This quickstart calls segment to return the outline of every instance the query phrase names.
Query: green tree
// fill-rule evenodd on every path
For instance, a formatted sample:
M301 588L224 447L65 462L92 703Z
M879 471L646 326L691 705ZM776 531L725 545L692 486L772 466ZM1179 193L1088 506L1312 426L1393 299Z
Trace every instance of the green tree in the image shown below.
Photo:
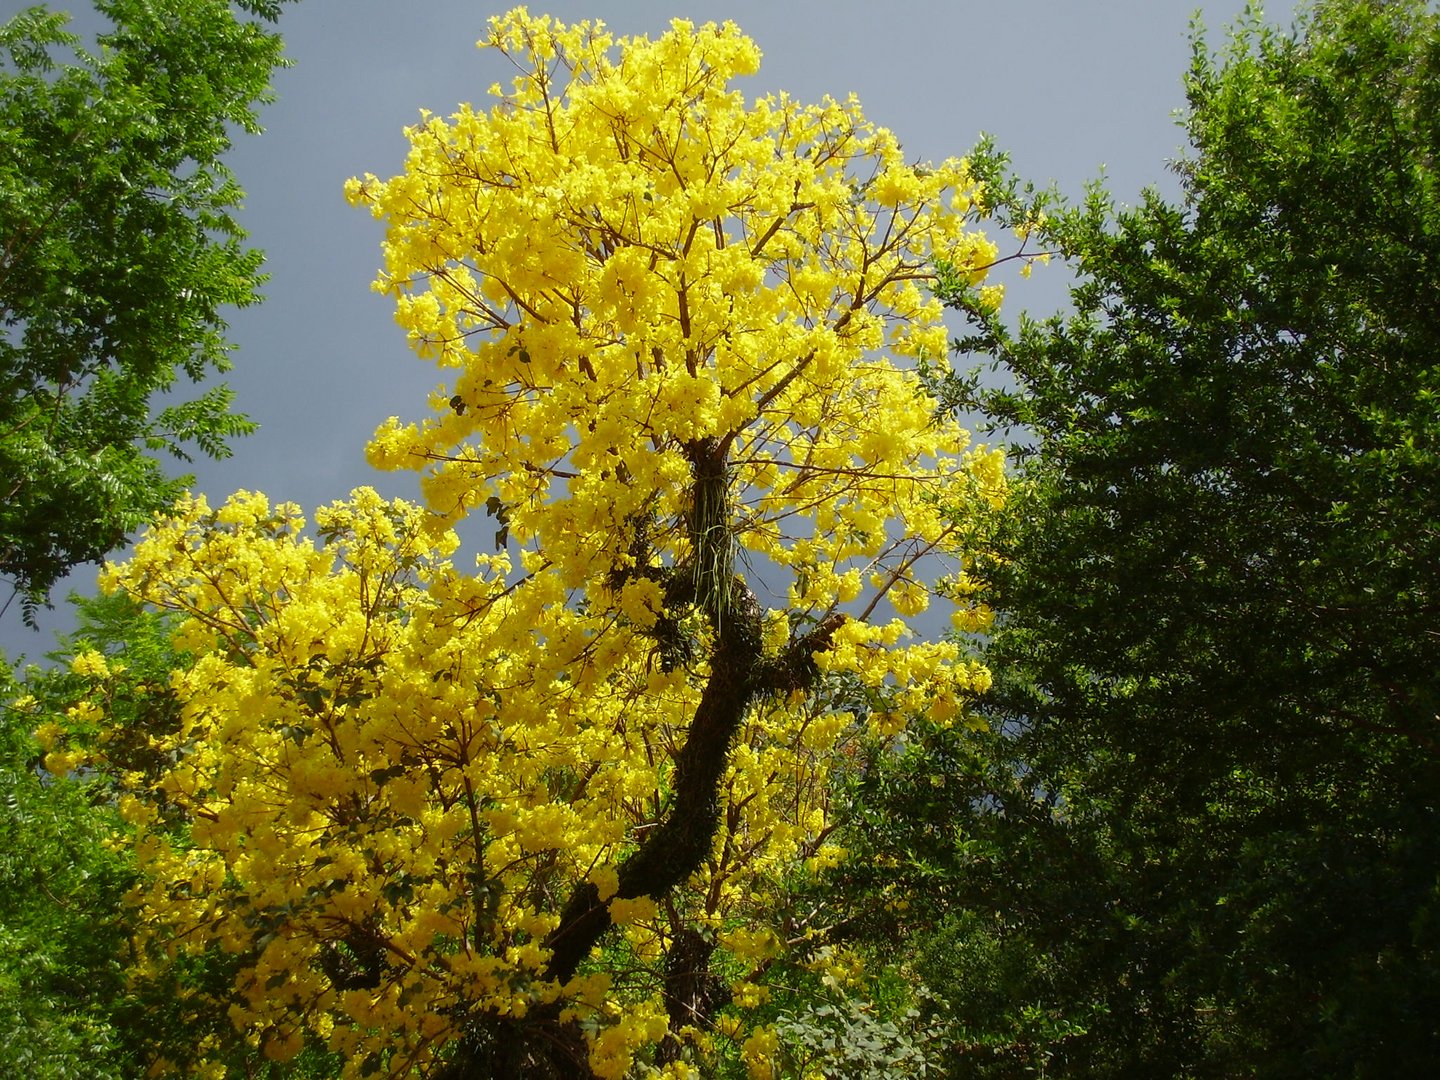
M1001 966L1000 999L961 974L947 993L956 1031L1004 1053L955 1058L964 1074L1015 1075L1039 1065L1060 1075L1380 1076L1428 1074L1440 1059L1440 875L1440 664L1440 324L1434 319L1440 288L1440 21L1420 0L1318 2L1289 35L1267 27L1253 9L1218 56L1197 36L1188 79L1190 156L1176 167L1184 194L1174 203L1151 191L1136 209L1117 209L1098 187L1081 207L1037 200L989 160L991 189L1004 212L1076 267L1071 313L1009 331L960 285L946 292L977 324L962 350L990 352L1014 382L999 391L952 379L953 400L1024 432L1022 483L999 528L994 582L1003 616L987 657L998 683L983 703L995 734L943 760L889 762L868 793L889 823L869 847L936 897L936 874L951 894L945 917L915 926L918 956L956 964L973 949ZM1035 1017L1063 1020L1035 1044Z
M114 914L128 880L127 859L102 847L116 816L93 803L86 785L78 781L53 781L37 768L41 755L30 731L34 720L28 709L16 710L8 702L17 693L8 665L0 668L0 690L7 702L0 709L0 1074L50 1080L82 1077L103 1080L123 1075L121 1037L111 1013L121 987L120 946L124 935Z
M252 430L251 422L230 410L230 390L216 385L193 400L159 403L182 376L197 383L228 366L222 309L257 301L261 253L243 247L243 232L232 215L243 195L222 160L234 129L258 132L256 107L267 100L270 74L282 62L280 38L270 30L281 0L96 0L95 8L113 24L91 55L65 27L68 16L32 6L0 26L0 451L0 575L12 581L29 615L70 567L100 560L152 514L171 505L189 478L168 478L156 454L225 456L229 437ZM73 49L73 63L58 64Z

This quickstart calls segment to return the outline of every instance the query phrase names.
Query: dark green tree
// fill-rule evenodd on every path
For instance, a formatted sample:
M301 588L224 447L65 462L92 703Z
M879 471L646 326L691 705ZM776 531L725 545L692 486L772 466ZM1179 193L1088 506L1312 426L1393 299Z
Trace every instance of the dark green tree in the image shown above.
M70 567L99 560L156 511L169 507L188 479L167 476L158 454L189 460L194 450L222 458L229 437L252 430L249 420L231 411L230 390L215 385L188 402L168 397L181 377L198 383L228 366L223 309L256 302L261 254L246 248L234 214L243 194L222 161L234 130L258 131L256 108L269 99L270 73L282 62L280 38L270 29L283 0L96 0L94 7L113 24L92 55L65 28L67 16L32 6L0 26L0 537L0 576L10 580L29 614Z
M994 734L959 747L938 732L923 754L882 765L869 780L869 828L856 830L860 865L924 889L925 915L890 929L911 935L914 964L954 973L968 954L992 966L990 989L960 972L946 990L959 1075L1147 1076L1425 1076L1440 1066L1440 337L1440 19L1422 0L1316 2L1288 35L1249 12L1219 55L1197 38L1187 81L1189 156L1178 165L1179 201L1150 192L1136 209L1117 209L1098 187L1080 207L1032 197L993 155L985 164L999 211L1036 226L1033 241L1073 262L1072 312L1010 331L958 284L946 294L976 325L961 351L990 353L1008 378L1006 390L952 378L952 399L1021 432L1021 482L1011 510L997 523L999 559L991 574L1002 619L987 655L998 685L984 703Z

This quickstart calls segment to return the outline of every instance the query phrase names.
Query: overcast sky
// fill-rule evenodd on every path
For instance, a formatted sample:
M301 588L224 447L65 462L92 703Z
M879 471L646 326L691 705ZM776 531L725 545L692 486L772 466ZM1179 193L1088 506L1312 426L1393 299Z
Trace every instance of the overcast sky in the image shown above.
M438 377L433 366L414 359L393 320L391 302L368 289L379 263L380 223L344 203L342 183L367 171L386 178L400 170L407 145L400 131L424 108L447 115L462 101L486 104L486 87L508 77L501 57L473 46L500 7L469 0L303 0L287 8L280 24L294 65L276 76L277 101L264 112L265 135L243 138L229 160L248 196L241 220L267 256L267 302L233 315L236 405L260 423L259 433L238 441L228 462L198 462L196 486L216 504L241 487L313 508L365 483L407 497L416 491L413 475L372 473L362 451L374 427L392 413L417 419ZM1183 134L1174 121L1189 53L1186 25L1197 8L1216 48L1245 0L889 0L556 0L528 5L568 22L599 17L618 34L659 34L674 17L737 22L765 54L760 74L740 84L749 97L783 89L804 102L857 93L870 120L895 131L911 159L935 160L964 154L983 131L994 135L1021 175L1077 195L1103 169L1115 198L1132 203L1147 184L1174 190L1165 165L1181 152ZM44 618L40 635L21 628L17 603L0 620L0 649L37 657L52 646L54 630L70 622L62 609ZM1064 270L1053 266L1008 293L1007 306L1049 314L1064 297ZM1267 15L1289 25L1292 0L1270 0ZM61 590L91 587L95 572L82 567ZM27 4L0 0L0 16L7 18ZM77 18L77 30L93 29L94 18Z

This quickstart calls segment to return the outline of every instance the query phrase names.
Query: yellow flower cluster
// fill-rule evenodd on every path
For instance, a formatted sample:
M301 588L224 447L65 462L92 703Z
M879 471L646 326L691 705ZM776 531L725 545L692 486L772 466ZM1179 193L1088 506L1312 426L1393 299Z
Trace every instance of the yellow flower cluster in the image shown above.
M427 508L383 500L366 488L316 514L312 538L298 510L243 491L215 511L197 498L157 525L107 584L187 617L176 642L196 659L174 678L182 723L155 748L174 763L153 789L125 802L147 878L139 889L154 958L217 945L244 959L230 1016L280 1060L297 1052L307 1031L356 1063L381 1050L392 1076L422 1067L459 1034L461 1016L519 1017L548 1006L583 1024L596 1074L620 1078L669 1030L661 987L665 950L684 924L702 927L752 975L783 946L773 931L738 932L774 904L773 883L804 867L817 874L844 855L829 838L831 778L866 739L895 737L912 716L952 722L989 678L953 641L921 639L907 621L942 600L967 630L988 620L979 585L967 578L964 517L1005 497L999 456L980 448L921 391L911 360L946 350L940 307L925 288L938 259L982 282L995 248L967 224L973 186L964 162L908 165L893 134L868 124L855 101L802 105L783 95L747 102L731 82L758 69L759 50L732 25L675 23L660 39L612 39L600 24L565 25L518 10L492 20L488 39L520 72L492 108L421 119L403 175L351 181L348 194L386 223L384 290L418 353L450 373L426 421L383 425L368 450L375 465L422 469ZM839 626L813 660L823 674L813 687L764 698L746 717L721 780L722 823L708 863L676 897L619 897L617 868L667 813L676 759L709 677L710 628L662 585L696 559L696 446L722 448L725 531L762 606L764 649L773 660L816 625ZM562 900L587 881L595 887L623 944L626 993L613 994L601 954L564 986L544 976ZM460 570L450 525L483 507L503 526L507 549ZM767 1075L776 1036L734 1029L752 1075ZM152 810L160 798L189 816L190 845L169 843ZM105 660L84 655L75 669L103 679ZM763 988L742 979L736 1001L763 998ZM904 618L878 619L882 600Z
M791 570L800 587L786 605L817 612L859 589L842 571L905 562L944 545L944 488L974 481L960 455L967 436L952 423L938 420L912 374L886 356L944 355L947 340L939 303L924 288L937 258L981 280L996 248L965 223L973 185L963 161L923 167L907 164L893 135L866 122L855 100L804 106L783 95L748 103L730 82L757 69L759 52L733 25L695 27L679 20L659 41L613 40L599 24L562 25L516 11L495 21L487 44L513 55L522 73L488 113L465 107L447 120L429 116L408 131L412 149L403 175L351 181L349 195L387 223L386 266L376 286L397 297L397 315L420 355L458 373L435 397L440 414L418 424L386 423L369 449L377 466L423 468L430 508L456 518L495 498L507 509L510 537L544 554L572 588L603 580L637 517L679 522L690 474L680 448L701 438L730 439L737 540L759 558ZM683 530L667 527L652 537L658 558L684 558Z

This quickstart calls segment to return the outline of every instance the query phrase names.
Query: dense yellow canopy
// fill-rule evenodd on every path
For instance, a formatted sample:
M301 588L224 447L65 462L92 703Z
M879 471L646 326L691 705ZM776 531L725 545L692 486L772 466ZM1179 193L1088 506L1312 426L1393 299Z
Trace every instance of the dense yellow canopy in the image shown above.
M197 501L154 529L110 583L191 617L181 638L197 659L175 682L183 722L161 741L174 767L127 803L148 877L140 894L159 954L219 944L243 959L232 1018L282 1058L314 1039L396 1076L453 1051L485 1023L577 1023L595 1073L620 1078L668 1035L687 1043L668 1075L682 1075L730 1039L765 1076L767 1032L747 1030L745 1007L764 995L741 976L723 1016L696 1016L688 1032L666 1005L664 953L698 927L739 972L755 972L782 942L768 929L788 874L829 864L830 776L858 740L893 737L918 713L948 723L989 678L953 641L920 636L906 621L943 596L962 630L982 629L989 617L964 566L974 509L1004 496L999 454L967 450L967 435L920 390L913 362L946 351L940 307L926 289L938 259L981 281L995 249L967 224L974 193L963 162L907 165L893 135L866 123L856 101L803 106L783 95L747 102L731 82L758 69L759 50L734 27L675 22L661 38L612 40L598 23L568 27L518 10L492 21L488 40L518 71L491 109L421 120L402 175L351 181L348 194L386 223L384 290L418 353L449 373L421 423L388 422L369 447L375 465L423 470L426 509L360 492L316 515L313 538L296 509L243 493L216 511ZM495 517L505 548L461 568L450 526L482 508ZM702 847L663 887L653 866L687 813ZM192 847L173 844L155 823L161 801L190 817Z

